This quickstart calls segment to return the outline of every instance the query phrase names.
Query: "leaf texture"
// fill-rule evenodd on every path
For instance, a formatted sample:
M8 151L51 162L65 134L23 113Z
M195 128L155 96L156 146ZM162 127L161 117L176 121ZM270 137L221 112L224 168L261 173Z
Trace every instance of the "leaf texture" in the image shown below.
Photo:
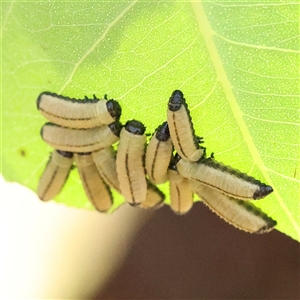
M189 105L197 135L203 136L208 153L214 152L216 159L232 166L273 186L274 192L270 197L254 203L278 222L277 229L299 241L300 232L299 209L299 21L297 2L286 2L273 1L233 3L217 2L148 2L144 1L112 2L3 2L2 7L2 161L1 171L7 180L16 181L35 190L51 149L40 139L39 130L46 120L37 112L35 100L41 91L49 91L77 98L95 95L102 97L105 93L119 101L123 109L122 122L133 118L141 121L147 126L147 133L152 133L159 124L166 120L167 100L174 89L182 89ZM77 171L73 170L63 190L55 201L79 208L93 209L85 196ZM122 197L115 195L114 210L124 201ZM159 187L168 195L168 184Z

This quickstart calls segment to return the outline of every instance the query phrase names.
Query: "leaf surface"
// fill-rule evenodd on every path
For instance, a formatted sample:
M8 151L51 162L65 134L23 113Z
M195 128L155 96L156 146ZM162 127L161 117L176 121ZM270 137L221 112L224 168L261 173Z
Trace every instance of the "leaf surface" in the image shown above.
M300 230L299 211L299 20L297 3L273 1L236 3L212 2L146 2L142 1L114 2L2 2L2 162L1 171L7 180L19 182L35 190L51 150L40 138L39 131L45 120L37 111L35 101L40 92L49 91L77 98L95 94L100 97L105 94L118 100L123 108L122 123L134 118L143 122L147 127L147 133L152 133L166 118L167 101L173 90L179 89L183 91L188 102L197 135L203 136L208 153L214 152L216 159L230 165L271 185L275 192L266 198L254 203L278 222L277 229L299 241ZM79 208L93 209L84 194L76 169L71 174L66 185L55 201ZM116 195L114 209L123 202L122 197ZM168 184L160 187L168 195Z

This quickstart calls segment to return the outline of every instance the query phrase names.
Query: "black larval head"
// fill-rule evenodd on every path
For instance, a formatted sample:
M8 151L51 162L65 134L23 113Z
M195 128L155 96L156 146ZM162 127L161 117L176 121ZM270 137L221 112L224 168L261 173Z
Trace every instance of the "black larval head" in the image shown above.
M271 186L263 184L263 186L262 184L258 190L254 192L253 196L253 200L254 198L255 200L263 198L273 192L273 188Z
M134 120L129 120L131 121L127 121L127 123L125 125L125 129L129 132L133 134L139 135L143 135L146 129L146 128L140 121Z
M172 94L170 98L169 99L168 106L170 111L178 111L185 102L185 99L183 93L179 90L175 90Z
M119 119L121 115L122 111L122 109L119 103L113 99L109 99L106 104L108 112L110 113L111 117L115 119Z
M56 152L60 154L62 156L66 158L72 158L73 156L73 152L64 151L60 150L56 150Z
M108 125L108 126L114 134L118 137L120 136L120 132L122 128L122 125L120 121L118 120L116 120L116 121Z
M164 142L168 140L170 138L170 134L168 124L169 123L165 122L159 126L156 130L156 136L157 140Z
M175 155L171 157L171 160L168 168L172 170L176 170L177 172L177 163L182 159L180 155L177 152Z

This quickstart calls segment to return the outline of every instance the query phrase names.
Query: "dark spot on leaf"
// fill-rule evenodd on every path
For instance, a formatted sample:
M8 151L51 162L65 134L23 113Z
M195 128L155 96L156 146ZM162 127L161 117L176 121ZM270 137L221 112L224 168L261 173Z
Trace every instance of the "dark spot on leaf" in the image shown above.
M26 153L25 149L21 149L23 148L19 149L19 153L22 157L26 157L27 155L27 151Z

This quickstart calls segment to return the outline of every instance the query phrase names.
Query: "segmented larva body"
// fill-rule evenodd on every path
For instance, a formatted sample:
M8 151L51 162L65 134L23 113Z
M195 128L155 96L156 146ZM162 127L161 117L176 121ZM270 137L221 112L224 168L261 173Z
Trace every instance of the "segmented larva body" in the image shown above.
M172 156L173 148L172 142L170 136L169 130L167 122L165 122L159 126L153 135L147 147L145 160L146 170L149 178L152 183L156 184L160 184L165 183L168 179L168 167Z
M244 201L228 197L228 196L210 187L203 184L196 182L191 183L194 192L202 199L204 204L205 204L214 212L227 222L237 228L251 233L265 233L271 231L277 223L267 215L259 209L249 202Z
M66 181L72 166L73 162L73 153L56 150L54 150L50 156L49 160L41 177L39 183L37 193L39 198L44 201L47 201L52 199L60 192Z
M170 188L170 206L173 211L178 215L182 215L186 213L192 208L193 204L193 193L190 184L189 180L188 180L180 175L180 174L176 169L175 165L171 164L168 173Z
M94 152L92 152L92 156L96 165L97 168L101 176L108 185L112 188L113 188L120 193L121 193L116 167L116 153L112 146L107 148L104 148Z
M45 118L54 123L65 127L76 128L89 128L98 127L102 125L107 125L112 123L120 117L121 113L121 107L115 100L97 99L94 95L94 99L87 99L79 100L73 99L52 93L48 92L42 92L37 99L37 108Z
M170 181L170 207L176 214L183 215L193 207L193 192L197 194L209 208L230 224L242 230L253 233L263 233L268 232L276 226L276 222L252 204L243 200L262 199L273 191L272 187L263 183L248 175L214 160L213 156L206 158L205 148L200 146L201 139L195 135L192 119L183 93L176 89L169 98L167 116L167 121L158 127L150 140L145 154L146 137L145 132L145 127L141 122L134 120L128 121L123 129L119 119L121 115L121 107L115 100L99 99L88 99L78 100L47 92L41 93L37 100L37 107L43 116L53 123L46 123L41 130L41 136L46 143L56 149L52 154L40 180L38 188L38 196L45 201L52 199L59 193L67 179L73 163L74 158L87 196L97 210L104 212L108 211L113 203L112 195L109 187L113 188L121 194L129 204L133 206L138 205L144 209L161 207L164 203L165 196L155 185ZM119 140L118 152L111 146ZM179 155L172 157L173 145ZM147 172L149 180L145 177Z
M226 194L231 197L245 200L260 199L270 194L273 190L271 186L262 183L258 180L230 167L220 163L211 158L207 158L199 161L200 162L189 162L181 159L177 164L177 168L182 176L191 180L199 182Z
M113 201L111 192L109 188L100 175L93 159L91 153L82 153L78 154L74 154L75 160L78 170L86 195L91 202L97 210L101 212L105 212L111 208Z
M110 146L119 140L119 136L121 128L121 125L119 121L117 121L109 125L87 129L75 129L63 127L57 125L52 123L47 123L42 127L41 132L42 139L48 144L56 149L64 151L75 152L82 153L95 151L100 149L105 148Z
M138 205L146 200L147 186L144 167L144 161L146 137L144 133L145 131L145 127L140 121L132 120L127 122L121 131L117 155L117 171L121 192L128 203L132 205Z
M153 209L157 209L163 206L164 204L165 195L154 185L150 182L146 182L148 183L147 193L146 196L146 200L139 205L139 207L146 209L150 208Z
M205 149L199 145L199 138L195 134L190 114L182 92L176 89L172 94L169 100L168 106L167 117L171 138L175 149L181 157L190 161L196 161L200 159L205 153Z

